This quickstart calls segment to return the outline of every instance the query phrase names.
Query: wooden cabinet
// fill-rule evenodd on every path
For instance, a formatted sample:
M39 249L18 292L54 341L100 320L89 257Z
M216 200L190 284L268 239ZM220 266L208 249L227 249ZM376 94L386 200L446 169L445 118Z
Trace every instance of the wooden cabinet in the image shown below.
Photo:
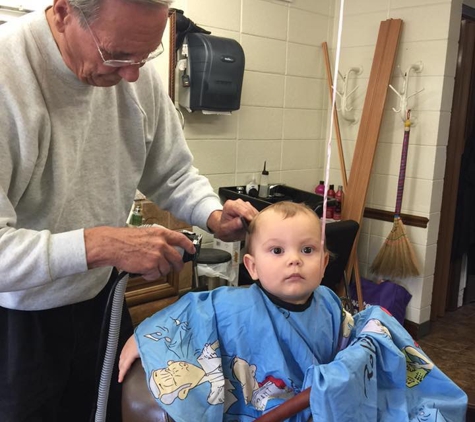
M153 281L149 281L139 277L129 279L126 291L125 296L132 318L134 325L136 325L149 316L178 300L179 295L191 289L192 273L191 261L185 265L183 270L179 273L173 271L166 276ZM142 209L144 220L143 224L158 224L173 230L191 230L190 226L174 217L168 212L162 210L153 203L146 200L142 202Z

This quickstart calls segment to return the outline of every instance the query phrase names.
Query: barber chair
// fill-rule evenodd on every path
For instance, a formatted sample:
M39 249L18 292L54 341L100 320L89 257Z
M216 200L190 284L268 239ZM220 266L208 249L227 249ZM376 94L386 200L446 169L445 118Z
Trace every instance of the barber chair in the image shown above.
M159 406L148 389L145 373L140 360L136 360L128 372L123 384L122 397L122 422L173 422L172 418ZM350 255L357 232L360 224L352 220L347 220L328 224L325 229L327 246L332 253L332 257L326 269L322 284L334 290L343 279L346 289L348 285L345 275L345 268ZM310 390L308 388L256 420L260 422L276 422L284 420L308 407L309 403Z
M148 389L148 385L145 374L140 359L135 361L127 374L123 384L122 395L122 422L173 422L173 420L157 403Z

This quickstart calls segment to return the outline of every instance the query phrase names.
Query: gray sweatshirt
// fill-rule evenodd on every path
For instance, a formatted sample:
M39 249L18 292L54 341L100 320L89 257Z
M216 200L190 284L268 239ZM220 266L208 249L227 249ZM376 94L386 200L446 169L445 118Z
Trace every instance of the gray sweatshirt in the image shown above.
M158 205L190 224L205 228L210 212L223 208L207 179L199 175L195 168L174 108L152 64L148 64L141 68L139 81L132 83L122 82L111 88L92 87L81 82L65 65L48 26L44 12L35 12L0 27L0 306L19 310L41 310L91 299L102 289L107 281L111 267L87 270L83 228L106 225L119 227L124 225L137 188Z

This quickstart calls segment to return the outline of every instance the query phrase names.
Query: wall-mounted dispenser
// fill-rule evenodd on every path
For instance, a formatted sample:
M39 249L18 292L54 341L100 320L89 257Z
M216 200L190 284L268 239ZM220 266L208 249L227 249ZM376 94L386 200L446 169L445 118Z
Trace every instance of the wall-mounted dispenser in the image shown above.
M186 38L181 53L184 59L180 60L178 68L181 74L179 81L179 104L189 111L200 110L204 113L229 113L240 108L240 102L245 60L243 49L236 40L199 33L189 33Z

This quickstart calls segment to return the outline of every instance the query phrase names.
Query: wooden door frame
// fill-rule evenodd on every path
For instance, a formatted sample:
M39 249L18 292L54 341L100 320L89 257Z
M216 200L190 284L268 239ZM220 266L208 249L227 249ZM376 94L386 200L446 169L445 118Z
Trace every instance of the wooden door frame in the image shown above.
M435 268L431 310L431 321L445 315L450 282L454 283L459 280L450 280L452 246L459 180L461 159L465 146L467 117L470 101L475 51L475 21L463 19L461 25L458 56L450 124L443 192Z

